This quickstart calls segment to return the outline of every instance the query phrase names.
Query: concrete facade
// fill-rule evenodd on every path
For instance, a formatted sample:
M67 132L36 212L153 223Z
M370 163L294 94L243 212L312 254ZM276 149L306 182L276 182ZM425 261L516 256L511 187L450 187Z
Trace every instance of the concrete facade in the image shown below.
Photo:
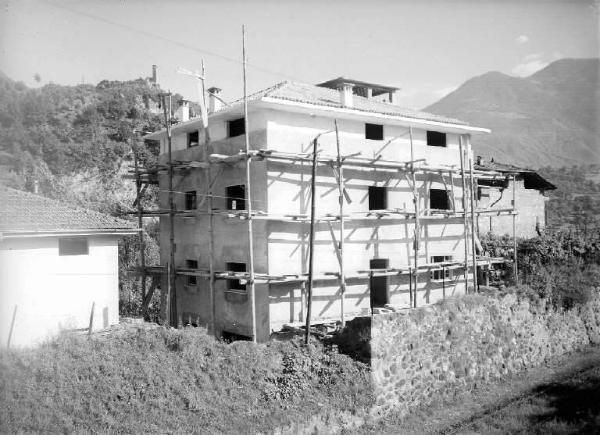
M14 317L10 347L33 346L55 336L63 330L88 328L93 304L94 306L93 331L118 323L118 240L116 236L97 235L84 237L88 243L88 253L83 255L59 255L59 236L5 238L0 243L0 334L2 345L6 347Z
M409 125L412 129L414 159L426 159L427 164L460 167L459 136L471 134L468 127L381 115L290 104L280 105L257 102L249 106L249 134L251 150L265 149L293 153L311 153L311 142L319 133L319 151L325 155L336 155L336 136L332 131L337 118L342 156L357 153L362 157L405 162L411 160ZM372 259L388 259L390 269L414 264L413 237L415 218L396 217L391 219L350 219L346 222L344 260L346 275L368 269ZM252 210L271 216L310 213L311 166L307 163L290 164L267 159L261 161L253 159L251 163ZM309 225L305 222L286 222L264 219L254 219L254 272L272 275L306 274L308 270ZM244 149L244 135L227 138L227 122L243 116L239 106L210 115L210 150L204 142L204 132L197 121L181 125L172 131L172 158L181 161L204 160L207 154L233 155ZM256 284L257 339L262 342L284 325L303 322L306 316L304 283L296 282L284 283ZM404 172L368 168L344 170L345 186L352 202L345 205L345 215L369 211L369 186L387 187L387 209L414 210L413 194ZM452 217L447 219L425 219L421 226L420 264L431 263L433 256L445 256L465 262L463 217ZM215 318L217 331L252 336L250 303L246 289L229 289L229 281L216 279L215 284ZM209 269L209 251L208 216L199 214L195 217L175 217L175 265L182 268L189 261L197 261L198 269ZM229 262L248 264L247 222L216 215L213 219L214 237L214 271L227 271ZM208 280L177 275L177 323L209 324L211 311ZM445 279L435 279L431 273L418 275L417 305L430 304L447 296L465 293L464 270L452 270ZM315 281L312 312L314 321L339 320L341 309L339 280ZM245 185L245 162L213 165L210 170L213 180L214 209L227 210L227 186ZM185 192L196 192L198 211L207 210L203 199L207 192L204 169L196 168L174 174L174 187L177 210L185 210ZM339 214L337 181L330 167L318 166L316 215ZM315 274L338 273L339 266L329 226L324 222L316 226ZM371 309L371 279L367 278L347 278L344 311L348 317L369 313ZM451 189L450 177L431 173L418 173L416 181L421 211L429 215L430 189ZM409 308L409 275L388 276L388 307ZM161 220L161 263L169 262L169 218L164 216ZM426 137L428 130L446 133L447 147L428 146ZM383 124L383 139L375 140L365 138L365 123ZM458 212L462 207L462 188L460 176L453 178L454 201ZM160 209L168 209L167 175L161 175L159 180L161 192ZM166 162L167 135L156 133L149 139L160 140L161 152L160 161ZM187 135L198 128L199 146L187 147ZM331 225L337 239L339 223Z

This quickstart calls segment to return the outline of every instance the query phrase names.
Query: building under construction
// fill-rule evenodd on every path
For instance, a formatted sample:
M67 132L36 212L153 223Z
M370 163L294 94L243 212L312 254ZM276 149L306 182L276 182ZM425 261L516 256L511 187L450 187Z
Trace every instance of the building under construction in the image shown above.
M474 168L470 139L490 131L445 117L403 109L394 104L396 88L340 78L317 85L284 82L228 105L222 102L215 87L208 90L208 122L201 117L189 119L185 101L180 106L179 123L172 125L169 112L165 129L146 135L145 140L160 141L159 165L149 170L136 170L139 194L147 183L160 185L160 209L139 210L139 214L160 216L161 267L143 268L144 273L161 274L167 320L173 325L207 325L215 334L247 337L261 342L269 339L271 333L284 327L304 324L308 315L313 323L335 322L382 311L416 307L477 289L475 270L501 260L479 256L476 217L505 215L515 217L514 202L507 208L476 209L477 180L505 180L514 174Z

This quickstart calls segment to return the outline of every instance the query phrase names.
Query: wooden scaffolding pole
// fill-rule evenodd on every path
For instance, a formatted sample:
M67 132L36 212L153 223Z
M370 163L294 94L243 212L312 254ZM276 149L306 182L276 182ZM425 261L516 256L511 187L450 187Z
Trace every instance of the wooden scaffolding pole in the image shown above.
M413 198L415 214L414 241L413 240L414 256L414 282L412 304L413 307L417 308L418 282L418 262L420 239L420 223L419 219L420 215L419 205L419 196L416 183L416 177L413 163L410 163L410 169L412 178L413 190ZM410 149L411 155L411 162L414 162L414 148L412 126L409 126Z
M471 214L470 218L471 222L471 240L472 256L473 278L473 284L475 293L479 291L478 284L477 269L476 246L476 229L475 222L476 218L475 207L475 197L472 154L469 137L470 136L466 135L468 155L470 188L470 198Z
M139 252L140 256L139 260L139 264L141 268L141 272L140 281L141 279L142 313L143 317L147 318L147 306L143 303L146 299L146 280L145 247L143 224L143 217L142 213L143 207L141 202L142 190L139 169L139 165L137 153L137 149L133 150L134 154L134 162L136 179L136 197L137 213L139 233L139 239L140 247Z
M254 270L253 233L252 205L251 178L249 151L250 151L249 138L248 106L247 85L247 77L246 73L247 67L247 60L245 40L245 26L242 24L242 44L243 66L243 91L244 95L243 99L244 105L244 131L246 162L245 168L246 188L246 209L248 213L247 222L248 249L249 277L247 284L248 291L251 304L251 309L252 341L257 342L256 305Z
M317 149L318 140L316 137L313 141L313 154L311 188L311 213L309 247L309 260L308 283L307 312L306 319L305 344L308 344L310 335L311 316L312 306L313 281L314 253L315 223L315 212L316 190Z
M468 277L469 266L468 259L468 227L467 204L466 200L467 190L465 174L465 157L463 141L463 135L459 135L459 142L460 162L461 174L462 188L463 192L462 197L463 219L464 233L464 251L465 256L464 261L465 293L469 292L468 291L469 278Z
M513 213L512 218L513 242L513 260L514 262L513 267L513 271L514 275L515 285L518 285L519 281L518 274L518 255L517 251L518 247L517 245L516 230L516 214ZM513 211L516 211L516 175L513 174L512 202Z
M340 304L341 326L345 327L345 296L346 288L344 262L344 245L345 229L344 206L344 186L343 169L337 120L334 120L336 137L337 156L338 176L339 203L340 225L339 236L340 238L338 247L339 247L340 258L339 262L340 268Z
M171 121L171 92L163 96L163 110L165 121L167 137L168 157L168 191L169 213L169 240L170 256L167 271L168 286L166 311L167 315L167 324L172 325L177 322L176 303L175 244L174 223L175 209L173 185L172 144Z

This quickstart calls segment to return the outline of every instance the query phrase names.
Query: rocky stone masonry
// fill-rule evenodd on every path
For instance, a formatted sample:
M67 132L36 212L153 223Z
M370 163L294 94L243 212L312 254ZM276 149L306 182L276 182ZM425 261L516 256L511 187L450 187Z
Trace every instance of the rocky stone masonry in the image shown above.
M480 381L501 376L541 364L548 358L591 344L600 344L600 295L583 307L564 312L547 309L545 302L533 304L526 300L519 300L513 293L500 297L492 297L475 295L448 300L440 304L404 312L378 315L373 316L371 324L371 369L376 401L370 415L377 417L392 411L403 414L413 407L429 403L436 397L447 397L459 389L472 388Z

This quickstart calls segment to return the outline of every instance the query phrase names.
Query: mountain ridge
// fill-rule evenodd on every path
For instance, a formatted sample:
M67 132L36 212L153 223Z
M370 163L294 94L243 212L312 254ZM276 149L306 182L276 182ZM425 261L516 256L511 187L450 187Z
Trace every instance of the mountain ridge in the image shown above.
M599 58L583 59L560 59L527 77L514 77L494 70L469 79L458 88L424 110L436 114L455 117L475 125L492 129L492 134L472 138L475 154L505 162L533 167L574 165L596 163L600 162L599 97L598 82Z

